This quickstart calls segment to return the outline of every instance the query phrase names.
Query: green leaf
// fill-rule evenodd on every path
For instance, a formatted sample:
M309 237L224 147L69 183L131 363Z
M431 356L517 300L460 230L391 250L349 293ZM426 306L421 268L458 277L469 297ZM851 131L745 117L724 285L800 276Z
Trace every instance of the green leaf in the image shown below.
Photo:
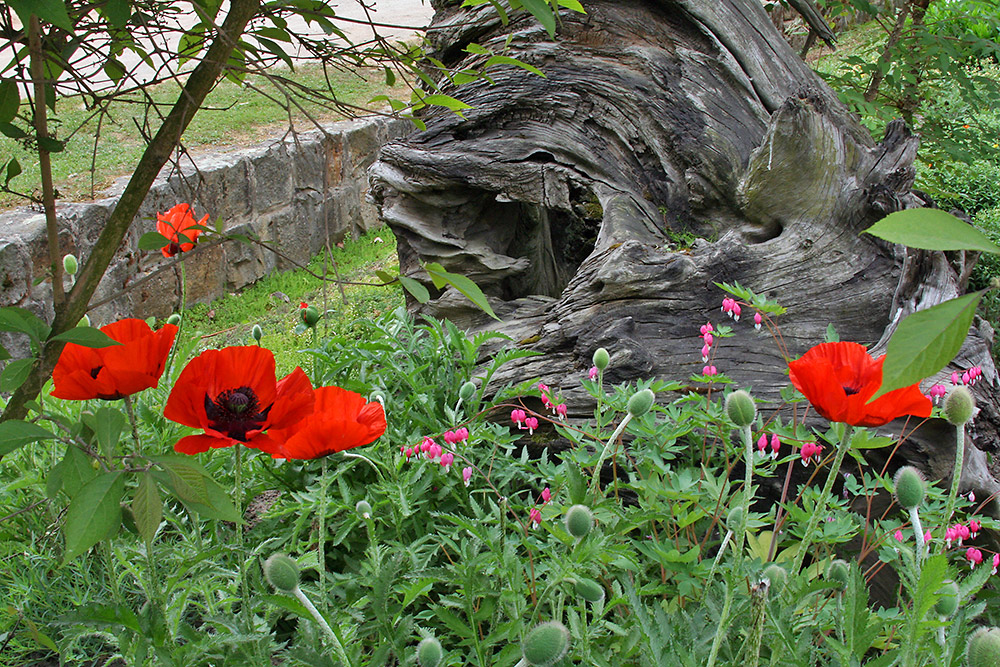
M97 472L93 466L94 459L74 445L69 445L63 459L59 465L61 470L61 486L69 498L74 498L83 487L97 476Z
M0 133L9 138L17 140L22 139L28 136L26 132L9 122L0 122Z
M440 264L431 262L423 266L431 278L436 288L441 289L448 285L452 286L487 314L499 321L500 319L494 312L487 301L485 296L476 284L470 279L464 276L446 271Z
M889 342L883 368L883 384L872 400L892 390L913 385L941 370L956 356L966 338L979 302L985 290L950 300L928 309L912 313L900 323Z
M535 17L542 25L546 30L551 38L555 36L556 20L555 15L547 0L520 0L523 7Z
M895 212L884 218L864 232L893 243L900 243L913 248L944 251L953 250L975 250L1000 254L1000 246L994 243L984 234L971 225L948 213L937 209L918 208Z
M0 81L0 122L8 123L15 118L20 104L20 99L16 84L13 80L8 79L4 79Z
M265 601L277 607L293 613L302 618L310 621L314 620L310 612L295 598L289 596L272 594L262 596Z
M558 0L559 6L567 8L577 13L586 14L583 5L577 0Z
M73 33L74 27L67 12L64 0L7 0L7 4L17 13L23 25L27 26L32 14L37 15L41 20Z
M420 303L427 303L430 299L430 294L426 287L417 280L400 275L398 278L401 285L408 292Z
M30 374L31 369L35 361L33 358L10 360L0 373L0 392L13 392L25 382Z
M131 507L138 532L147 544L151 542L163 518L163 503L160 496L157 483L151 474L147 472L141 475L139 484L134 493Z
M128 629L137 634L141 634L142 630L137 617L133 611L124 605L113 605L89 604L79 607L59 618L57 623L76 624L85 624L91 626L103 628L123 628Z
M38 138L38 146L40 149L50 153L58 153L63 151L66 143L52 137L47 136Z
M112 82L118 82L125 76L126 72L125 66L119 61L117 59L111 58L105 64L103 70L104 72Z
M126 419L120 410L109 407L102 407L95 415L95 431L101 450L109 456L113 455L126 424Z
M106 334L98 329L87 326L78 326L52 337L50 341L62 341L68 343L72 343L86 347L93 348L101 348L121 345L121 343L111 338Z
M472 108L469 104L450 96L442 94L432 94L422 98L423 103L430 105L442 106L456 112Z
M180 500L185 502L208 503L208 497L205 482L206 473L199 466L194 463L175 456L150 457L160 465L169 477L171 487Z
M33 423L16 420L0 421L0 457L27 444L43 440L54 439L55 435L46 429Z
M67 510L64 531L66 542L63 564L82 554L117 530L121 521L121 500L124 493L124 477L121 470L102 474L87 483L71 501Z
M496 65L509 65L521 68L532 73L545 78L543 71L534 66L512 57L507 56L497 55L488 59L484 65L484 69Z
M170 244L170 240L158 232L153 231L143 234L138 241L138 249L145 251L159 250Z
M24 333L31 337L33 341L39 342L48 336L50 329L47 324L30 311L19 307L8 306L0 308L0 331Z
M0 346L0 360L4 360L12 358L11 357L10 353L1 345Z
M831 322L826 329L825 342L840 342L839 334L836 329Z
M131 9L129 5L129 0L108 0L100 10L113 28L123 28L131 17Z
M6 166L5 183L8 186L12 180L22 173L23 169L16 158L11 158Z

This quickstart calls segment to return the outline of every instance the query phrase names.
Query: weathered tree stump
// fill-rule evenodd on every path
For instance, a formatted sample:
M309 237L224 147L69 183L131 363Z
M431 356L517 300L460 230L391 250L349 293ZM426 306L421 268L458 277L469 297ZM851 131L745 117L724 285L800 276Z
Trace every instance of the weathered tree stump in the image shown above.
M459 94L474 107L461 117L446 112L426 114L427 129L386 146L371 173L375 202L398 238L402 273L424 280L419 262L435 261L476 281L504 322L492 322L454 291L436 292L426 310L467 327L497 328L545 355L506 366L500 381L540 377L562 391L577 416L593 409L579 385L596 347L605 346L613 355L607 378L612 383L654 375L677 380L702 372L698 327L709 319L719 324L722 293L713 283L736 281L783 304L789 311L776 322L792 359L822 340L830 322L843 340L862 342L880 353L901 317L962 293L968 270L964 255L910 251L859 233L889 212L923 204L912 190L917 139L900 123L892 123L878 144L780 37L757 0L589 0L586 16L563 11L557 41L530 18L512 16L511 54L544 70L545 78L514 68L490 70L495 82L465 85ZM713 364L757 395L780 404L778 389L787 384L786 360L769 334L755 332L746 317L735 326L738 336L721 341ZM507 30L487 6L471 11L440 1L430 30L440 59L451 66L479 61L463 49L473 41L500 53ZM992 332L986 324L973 329L954 368L981 364L985 380L976 387L981 411L972 432L976 446L997 452L1000 414L993 392L998 377L988 352ZM937 479L949 479L954 453L954 434L932 423L908 439L889 468L911 461ZM979 450L971 452L963 484L984 498L1000 489ZM678 247L678 238L698 236L689 247ZM881 468L880 451L869 458Z

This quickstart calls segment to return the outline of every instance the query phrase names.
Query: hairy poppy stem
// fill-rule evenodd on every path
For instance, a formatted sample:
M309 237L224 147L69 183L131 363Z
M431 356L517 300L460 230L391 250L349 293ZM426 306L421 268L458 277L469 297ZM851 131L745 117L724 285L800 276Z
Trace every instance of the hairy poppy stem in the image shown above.
M326 514L327 492L327 456L321 457L320 486L318 504L318 528L317 551L318 583L320 598L320 604L325 608L327 599L326 590L326 566L325 562Z
M243 447L240 443L234 446L234 502L237 516L236 531L239 577L239 584L242 607L242 613L247 624L251 623L248 583L246 577L244 549L244 520L243 499L242 454Z
M601 453L595 466L595 470L590 489L590 493L595 494L599 487L601 470L603 462L611 448L632 418L631 412L626 414L606 444Z
M955 508L961 477L964 459L965 437L965 423L956 426L956 450L953 476L948 495L944 516L944 526L948 526Z
M852 430L852 425L846 424L844 434L838 446L835 458L831 467L825 484L819 499L819 503L810 517L803 539L796 552L789 573L794 576L800 571L805 555L808 550L822 514L826 507L827 500L829 496L845 455L850 446Z
M735 556L739 559L743 552L743 547L752 499L752 478L754 467L752 435L750 425L740 427L741 436L745 444L745 454L746 458L745 465L745 494L743 506L744 512L744 521L735 542L734 551Z

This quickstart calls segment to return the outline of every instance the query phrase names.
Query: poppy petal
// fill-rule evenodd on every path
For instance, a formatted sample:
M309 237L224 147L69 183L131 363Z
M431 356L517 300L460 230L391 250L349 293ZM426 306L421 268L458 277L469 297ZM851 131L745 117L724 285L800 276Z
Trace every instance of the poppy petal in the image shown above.
M226 438L222 438L204 434L197 434L181 438L174 446L176 452L192 455L202 453L211 448L222 448L234 445L236 441Z
M288 428L301 421L313 413L315 402L315 395L309 378L300 367L296 367L292 372L277 382L276 396L268 421L271 427L277 429Z

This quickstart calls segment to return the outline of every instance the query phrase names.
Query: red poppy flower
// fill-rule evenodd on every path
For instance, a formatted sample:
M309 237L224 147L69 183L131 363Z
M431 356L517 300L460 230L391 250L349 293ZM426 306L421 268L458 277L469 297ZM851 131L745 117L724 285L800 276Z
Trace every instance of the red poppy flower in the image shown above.
M164 414L169 419L188 426L204 429L204 433L185 437L175 444L175 451L188 454L197 454L212 448L226 447L239 443L271 453L277 452L277 443L267 431L271 428L288 428L313 412L314 394L309 378L299 367L278 382L275 378L275 363L272 351L256 346L244 346L205 351L188 363L179 376L168 398Z
M194 248L196 240L203 230L191 227L204 224L208 219L208 213L196 222L193 216L193 212L189 204L182 203L174 206L165 214L157 213L157 231L168 239L169 243L160 250L167 259L181 252L185 252ZM178 235L183 235L183 239Z
M360 394L334 386L316 388L315 408L312 414L291 429L274 429L269 433L273 439L281 443L276 452L271 453L276 458L299 459L315 459L340 451L371 443L385 432L387 425L383 406L377 402L368 402Z
M916 384L891 391L872 402L868 402L881 386L884 356L873 359L862 344L847 342L817 344L799 359L788 364L792 384L809 400L818 413L829 420L859 426L880 426L904 415L930 417L932 406L930 399L923 395Z
M84 400L96 398L107 400L119 399L157 385L177 331L176 325L168 324L154 332L144 320L128 318L101 327L100 331L122 344L103 348L91 348L71 343L66 344L53 371L54 390L50 394L58 398L73 400Z

